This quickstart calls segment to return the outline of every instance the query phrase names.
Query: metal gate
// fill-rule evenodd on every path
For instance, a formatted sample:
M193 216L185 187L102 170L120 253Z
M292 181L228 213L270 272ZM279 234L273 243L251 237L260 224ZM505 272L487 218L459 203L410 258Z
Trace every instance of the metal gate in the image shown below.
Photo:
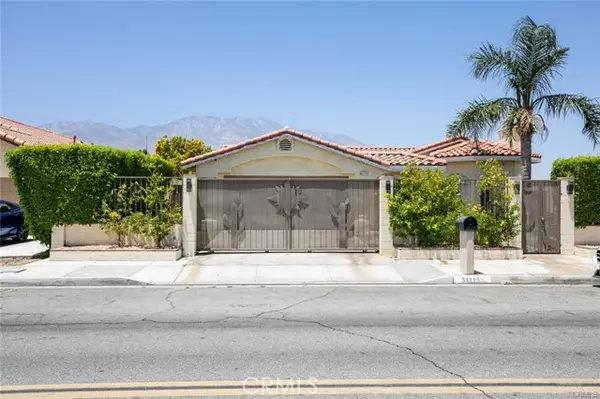
M527 180L522 182L522 202L524 232L523 237L523 249L524 253L532 254L534 253L545 254L560 253L560 182L552 180Z
M379 182L366 180L300 179L261 180L239 179L205 180L201 178L198 182L198 249L203 250L226 251L322 251L345 250L377 250L379 245Z

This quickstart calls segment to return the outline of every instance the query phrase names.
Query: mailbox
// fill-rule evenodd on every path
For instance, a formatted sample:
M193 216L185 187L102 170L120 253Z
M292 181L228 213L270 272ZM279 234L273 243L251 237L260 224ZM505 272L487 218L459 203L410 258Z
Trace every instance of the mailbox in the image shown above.
M478 227L476 218L471 216L461 216L456 219L456 224L459 231L477 231Z

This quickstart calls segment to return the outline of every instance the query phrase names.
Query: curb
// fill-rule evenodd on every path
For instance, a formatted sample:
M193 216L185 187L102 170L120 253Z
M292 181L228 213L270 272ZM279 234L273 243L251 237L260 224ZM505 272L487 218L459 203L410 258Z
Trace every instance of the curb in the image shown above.
M38 279L6 280L0 281L0 287L29 287L74 286L147 286L148 284L140 281L117 277L110 277L108 278L66 278L44 279Z
M600 286L600 278L581 276L526 276L504 275L477 275L490 277L490 281L484 282L462 283L455 283L452 276L426 281L382 282L383 281L365 282L323 281L306 283L298 282L272 282L264 283L258 282L238 283L234 282L204 283L150 283L119 277L97 278L70 278L5 280L0 282L0 287L87 287L110 286L176 286L217 287L279 287L284 286L291 287L332 286L362 287L419 286L454 285L458 286L523 285L575 285Z
M511 285L586 285L600 285L600 278L596 278L591 276L573 276L567 275L563 276L492 276L492 283Z

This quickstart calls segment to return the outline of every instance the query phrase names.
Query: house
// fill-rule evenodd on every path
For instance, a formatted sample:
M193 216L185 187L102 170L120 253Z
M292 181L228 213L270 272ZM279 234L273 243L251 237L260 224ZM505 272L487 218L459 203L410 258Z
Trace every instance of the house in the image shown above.
M12 202L19 202L18 194L15 186L9 175L9 171L6 164L5 157L6 152L18 146L25 145L48 144L66 144L78 142L78 138L63 135L29 125L4 117L0 117L0 198Z
M198 198L184 203L184 251L191 255L197 250L237 250L300 251L349 249L354 250L379 250L380 225L387 222L385 200L381 195L382 188L391 181L381 177L398 175L409 163L423 168L433 168L460 175L465 180L477 179L480 174L476 161L493 158L500 160L505 170L512 176L518 175L520 168L520 149L501 141L475 141L461 137L444 139L428 145L412 147L388 146L346 146L334 143L290 129L285 128L182 161L182 168L189 173L186 177L186 191L196 193ZM541 156L535 153L534 162L540 162Z

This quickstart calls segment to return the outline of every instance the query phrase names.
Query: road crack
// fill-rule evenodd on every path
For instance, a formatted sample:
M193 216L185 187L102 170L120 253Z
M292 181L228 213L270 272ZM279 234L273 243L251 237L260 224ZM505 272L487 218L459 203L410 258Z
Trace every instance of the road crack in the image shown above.
M306 299L300 301L285 307L278 309L277 309L266 311L261 312L254 316L252 317L256 318L259 318L265 315L275 313L279 313L283 314L284 311L288 310L305 303L308 302L324 298L328 296L338 289L336 287L326 293L322 295L313 297Z
M317 321L309 320L301 320L285 318L286 317L276 318L271 317L265 319L278 320L288 322L295 322L316 325L329 330L357 337L366 338L381 343L395 347L395 348L404 350L408 352L412 355L425 361L441 371L457 378L460 378L466 385L482 394L483 395L488 398L493 399L493 397L482 389L472 384L463 376L445 368L434 361L407 346L400 345L390 341L365 334L355 332L331 326Z
M164 299L169 305L169 309L166 309L158 312L154 312L147 316L141 319L141 321L143 321L158 322L149 318L151 317L160 314L168 312L176 308L172 300L172 296L177 293L188 289L190 287L188 286L182 288L173 290L168 293L167 294Z

